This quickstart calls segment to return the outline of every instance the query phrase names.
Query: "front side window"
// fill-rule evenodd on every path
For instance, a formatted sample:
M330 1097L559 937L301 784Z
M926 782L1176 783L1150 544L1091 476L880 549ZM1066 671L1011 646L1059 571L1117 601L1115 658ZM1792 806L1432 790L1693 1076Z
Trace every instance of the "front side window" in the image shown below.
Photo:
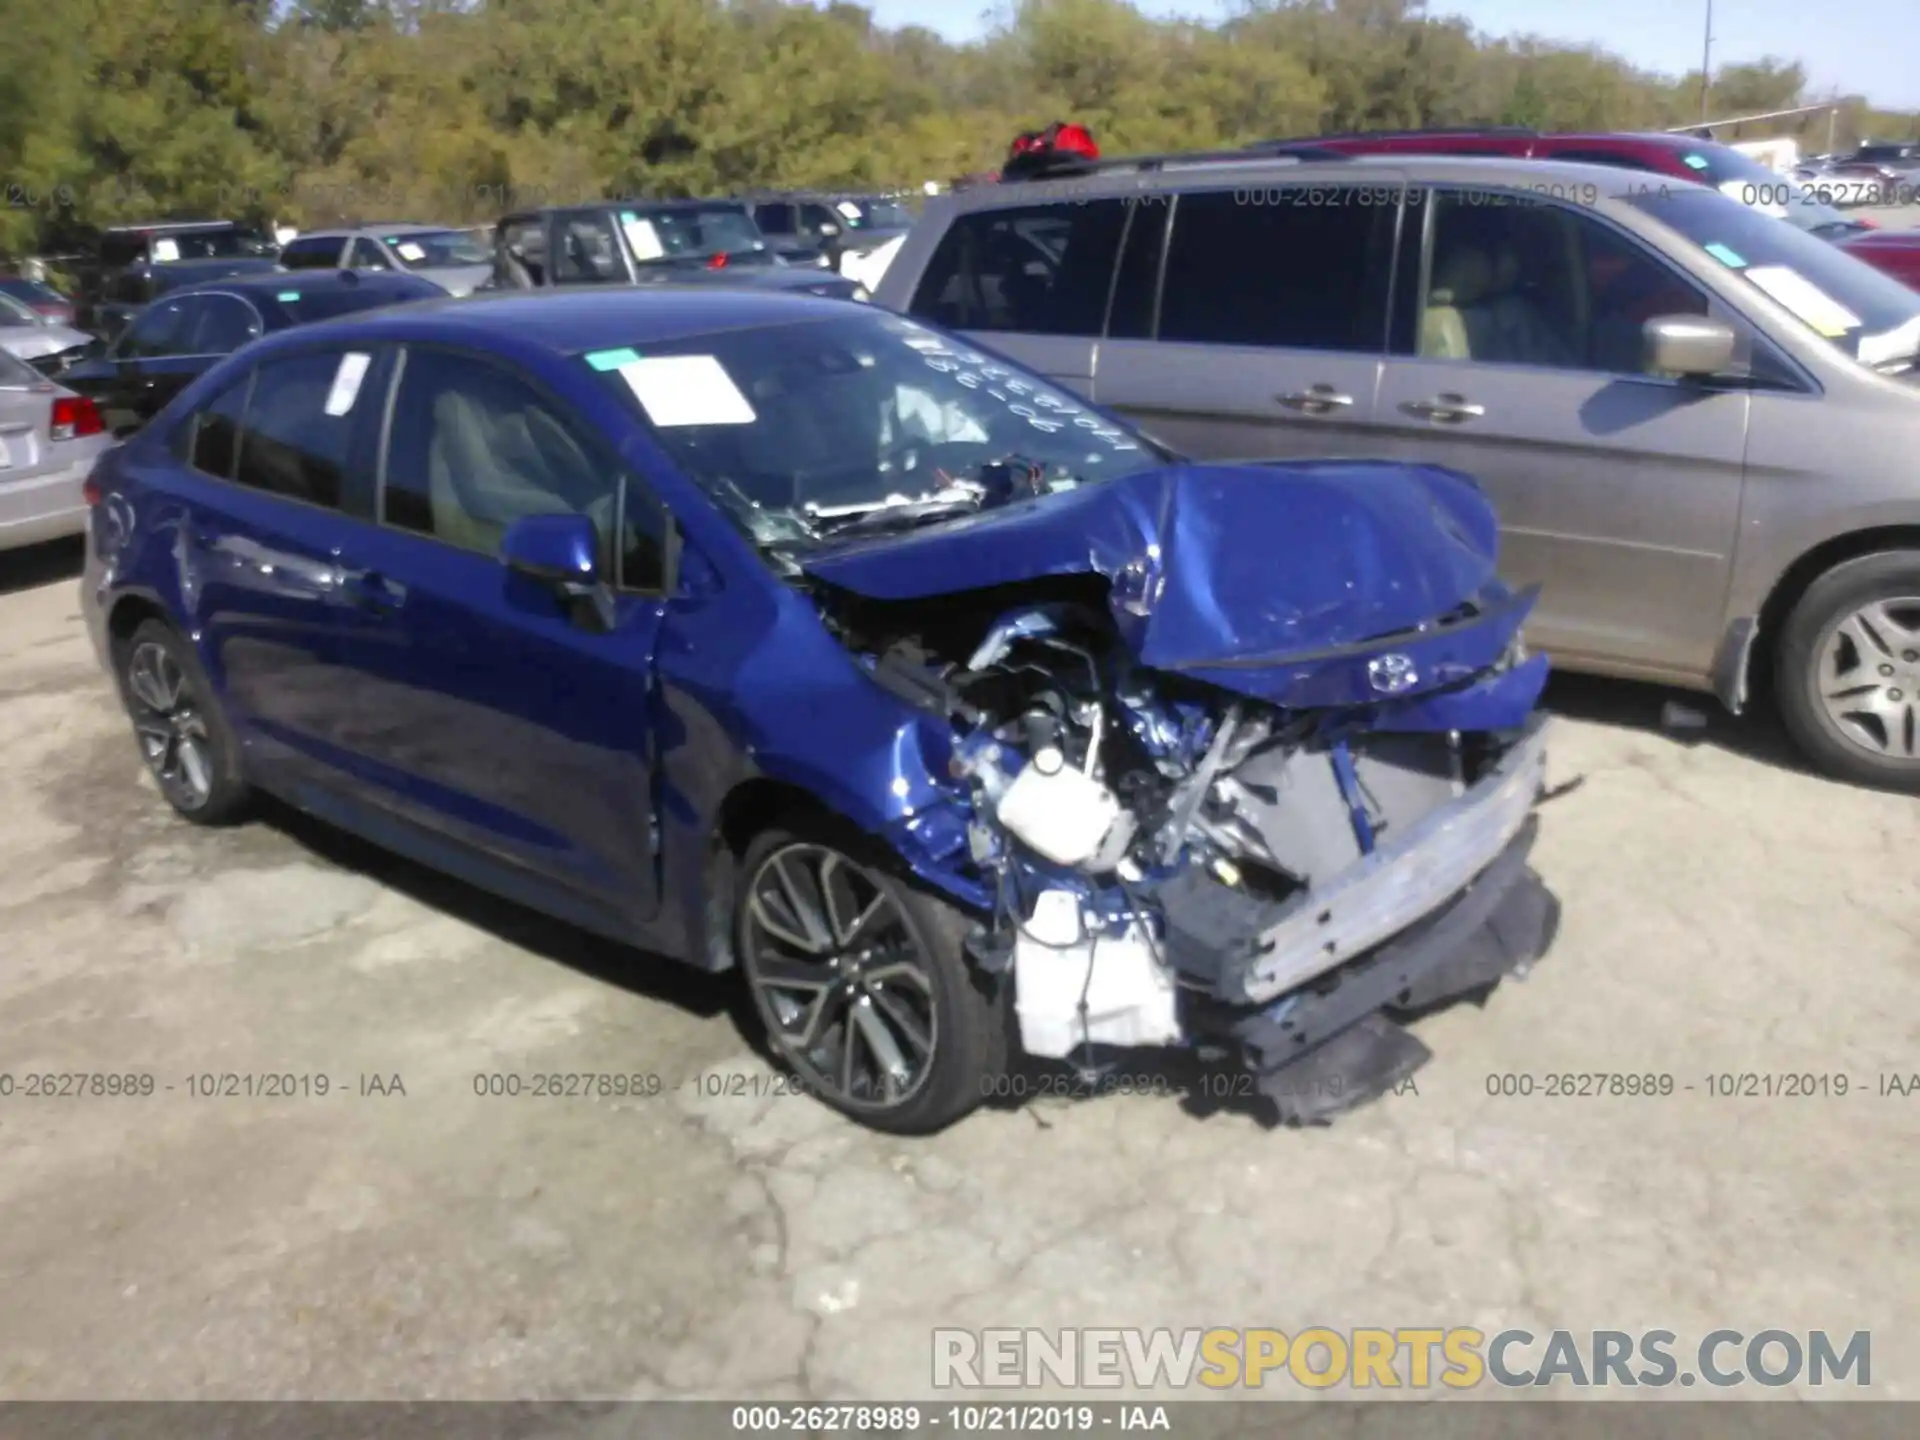
M116 358L143 359L190 353L186 347L190 325L194 317L193 308L186 299L158 301L136 317L122 337L115 352Z
M561 217L557 225L557 252L554 258L553 275L555 284L622 283L627 278L610 217L602 212Z
M1158 339L1171 342L1375 353L1384 349L1398 195L1392 188L1294 186L1182 193L1175 206L1167 252Z
M764 232L783 235L791 234L794 230L794 208L790 203L780 202L761 205L756 212L756 221Z
M921 500L944 501L1005 483L1027 491L1068 489L1164 464L1169 457L1133 431L1029 371L985 355L956 338L901 316L863 312L853 315L723 332L585 355L581 362L640 416L677 463L743 531L765 547L804 545L824 539L853 516Z
M339 267L342 242L339 237L313 236L296 238L283 247L279 259L282 266L290 270L331 270Z
M1128 208L1127 202L1118 198L984 210L958 217L939 243L909 307L910 313L951 329L1095 337L1101 334Z
M260 335L263 330L258 315L246 302L230 295L209 295L198 298L197 310L187 342L187 353L199 355L221 355L231 353Z
M1920 294L1830 243L1723 196L1695 190L1630 194L1629 202L1661 223L1684 245L1702 253L1787 309L1805 328L1863 364L1892 372L1904 372L1920 362Z
M352 407L340 404L342 366L363 367L368 362L363 352L358 362L338 351L323 351L270 360L259 367L244 418L234 478L243 485L328 508L338 508L347 467L353 429Z
M490 556L496 555L506 530L519 519L538 514L581 514L593 519L602 541L602 562L612 571L618 488L616 472L584 446L567 421L528 383L490 363L439 350L410 350L404 359L385 461L381 508L383 522Z
M393 266L379 246L369 239L362 237L354 240L350 251L349 266L354 269L378 271L391 270Z
M1643 372L1644 322L1660 316L1709 314L1709 298L1679 272L1590 216L1522 194L1490 191L1435 191L1428 276L1418 333L1421 357L1628 374Z

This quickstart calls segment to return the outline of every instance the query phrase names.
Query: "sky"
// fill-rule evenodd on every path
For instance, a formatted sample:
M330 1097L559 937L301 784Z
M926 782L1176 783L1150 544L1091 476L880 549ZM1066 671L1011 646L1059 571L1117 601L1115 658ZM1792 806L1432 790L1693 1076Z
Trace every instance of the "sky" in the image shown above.
M1713 66L1759 60L1770 55L1805 65L1814 95L1836 86L1844 93L1860 93L1882 109L1920 109L1920 0L1713 0ZM1705 34L1706 0L1428 0L1431 15L1460 15L1492 36L1531 32L1558 41L1598 44L1647 69L1676 75L1699 68ZM956 40L976 37L986 29L995 7L984 0L860 0L887 27L922 24ZM1229 0L1136 0L1146 13L1215 21L1242 7Z

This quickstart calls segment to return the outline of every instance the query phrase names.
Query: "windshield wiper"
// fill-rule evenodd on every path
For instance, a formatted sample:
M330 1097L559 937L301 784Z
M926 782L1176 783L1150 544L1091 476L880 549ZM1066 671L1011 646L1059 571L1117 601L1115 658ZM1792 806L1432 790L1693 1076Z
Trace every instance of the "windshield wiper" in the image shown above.
M971 495L963 497L921 500L902 504L884 505L854 514L815 519L815 529L823 535L837 537L861 533L878 533L896 529L907 529L979 510L985 502L985 496Z

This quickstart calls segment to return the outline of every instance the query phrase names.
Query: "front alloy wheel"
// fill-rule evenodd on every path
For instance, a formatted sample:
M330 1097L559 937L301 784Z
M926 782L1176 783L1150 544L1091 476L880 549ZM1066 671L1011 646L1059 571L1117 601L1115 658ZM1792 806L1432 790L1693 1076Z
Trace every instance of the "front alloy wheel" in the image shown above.
M809 1090L835 1108L877 1129L918 1134L941 1128L978 1104L988 1088L985 1078L1004 1062L1005 1016L990 984L972 972L959 943L968 923L956 910L847 853L850 848L821 838L776 832L761 836L742 861L736 936L742 968L773 1047Z
M1876 599L1853 610L1830 629L1822 649L1818 686L1824 710L1839 732L1875 756L1907 761L1920 760L1920 595Z

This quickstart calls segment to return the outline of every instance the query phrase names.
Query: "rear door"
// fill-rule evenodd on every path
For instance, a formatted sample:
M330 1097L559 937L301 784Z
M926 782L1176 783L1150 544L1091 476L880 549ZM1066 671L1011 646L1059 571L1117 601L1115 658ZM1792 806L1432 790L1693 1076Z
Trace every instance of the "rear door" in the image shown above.
M1149 256L1127 258L1122 286L1116 286L1114 336L1101 345L1096 400L1129 416L1176 448L1203 460L1339 456L1371 453L1369 428L1386 349L1402 204L1398 178L1384 173L1378 185L1358 187L1292 184L1254 188L1196 188L1180 191L1171 208L1157 299L1144 323L1126 329L1126 308L1143 309Z
M375 352L328 346L277 357L239 377L206 403L172 438L188 474L173 488L190 506L183 532L193 578L187 600L202 640L202 654L256 762L302 795L313 783L333 791L351 788L355 767L347 746L367 703L363 652L382 643L388 617L349 581L341 559L370 512L372 427L363 422L376 405L358 404L338 379L373 366Z
M1425 201L1426 243L1421 285L1404 297L1414 313L1381 388L1374 442L1397 457L1451 465L1478 478L1501 516L1501 572L1511 583L1545 586L1528 636L1551 652L1679 679L1708 674L1719 636L1740 504L1750 402L1747 382L1703 383L1645 373L1642 354L1644 322L1657 316L1718 314L1708 296L1656 253L1585 206L1500 190L1439 189Z
M1098 350L1130 208L1126 199L1105 198L997 207L959 215L940 240L907 307L912 315L979 340L1084 396L1092 397Z

